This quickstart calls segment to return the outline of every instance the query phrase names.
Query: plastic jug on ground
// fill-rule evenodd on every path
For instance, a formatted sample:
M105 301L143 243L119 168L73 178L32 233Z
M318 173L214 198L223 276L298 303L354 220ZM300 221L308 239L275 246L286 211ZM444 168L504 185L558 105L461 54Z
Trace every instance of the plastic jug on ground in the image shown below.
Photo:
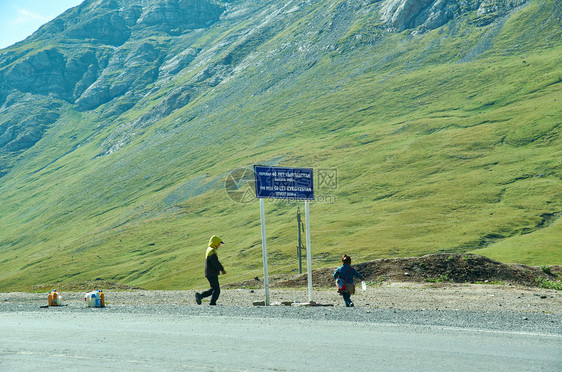
M105 300L104 295L102 290L93 290L95 291L87 292L86 294L84 300L85 298L85 303L86 307L105 307Z
M48 295L48 306L62 306L62 295L56 290L52 290Z

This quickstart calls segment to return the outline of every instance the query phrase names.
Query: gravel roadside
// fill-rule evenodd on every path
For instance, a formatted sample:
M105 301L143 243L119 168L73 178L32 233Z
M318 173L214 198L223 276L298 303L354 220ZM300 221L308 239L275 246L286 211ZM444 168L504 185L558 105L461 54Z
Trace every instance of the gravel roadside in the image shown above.
M313 300L321 306L304 306L308 301L307 291L303 289L270 289L270 307L252 305L265 300L264 289L249 289L223 290L219 299L219 306L211 307L204 301L200 307L195 304L193 291L148 291L144 290L126 291L105 290L106 308L102 309L85 308L83 293L75 292L62 293L65 306L57 308L40 308L47 304L47 293L0 293L0 313L13 312L31 313L33 317L47 317L52 311L85 314L101 311L106 313L148 315L211 316L267 318L291 318L376 323L427 325L445 327L457 327L492 330L526 332L562 335L562 294L558 291L526 287L466 284L450 284L390 283L357 291L353 298L356 308L345 308L339 295L332 289L314 289ZM282 306L290 302L293 306Z
M508 311L526 313L538 313L562 315L562 292L534 287L474 284L441 284L395 282L369 288L365 291L358 288L352 299L357 307L376 309L478 311ZM189 306L196 306L193 290L178 291L144 290L122 291L104 289L107 306L129 306L153 304L163 304ZM261 289L222 289L218 304L225 306L250 306L265 300L265 291ZM17 304L35 304L39 306L47 304L47 293L32 293L16 292L14 293L0 293L0 312ZM306 289L291 289L274 288L269 290L270 304L275 305L285 303L308 303L308 294ZM322 305L343 307L343 300L334 289L321 289L315 288L313 292L313 301ZM62 292L64 303L70 306L84 306L84 292Z

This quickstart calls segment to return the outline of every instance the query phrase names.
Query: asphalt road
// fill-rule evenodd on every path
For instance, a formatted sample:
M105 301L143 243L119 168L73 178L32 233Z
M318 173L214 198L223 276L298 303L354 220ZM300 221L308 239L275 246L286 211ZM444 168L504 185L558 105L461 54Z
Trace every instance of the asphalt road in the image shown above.
M321 319L323 309L309 309L317 314L310 317L260 317L255 313L229 316L224 307L215 314L206 308L204 313L182 313L151 311L146 312L108 311L104 309L81 309L77 311L52 309L4 312L0 313L0 371L72 370L96 370L103 369L121 371L143 370L228 371L337 371L350 369L356 371L519 371L562 370L562 332L535 332L440 325L406 324L371 321L345 321Z

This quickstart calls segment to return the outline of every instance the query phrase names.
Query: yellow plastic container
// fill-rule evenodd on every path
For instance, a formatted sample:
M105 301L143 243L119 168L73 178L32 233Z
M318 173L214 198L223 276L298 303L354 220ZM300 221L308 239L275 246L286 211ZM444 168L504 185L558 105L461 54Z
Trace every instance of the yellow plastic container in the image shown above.
M56 291L55 291L53 295L53 298L54 306L62 306L62 295Z
M55 290L52 290L48 295L48 306L61 306L62 304L62 295Z

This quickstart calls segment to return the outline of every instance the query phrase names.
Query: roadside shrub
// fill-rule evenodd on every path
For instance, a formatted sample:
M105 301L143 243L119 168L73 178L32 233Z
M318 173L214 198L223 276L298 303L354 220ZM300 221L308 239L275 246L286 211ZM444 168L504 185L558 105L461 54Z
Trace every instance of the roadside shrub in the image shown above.
M388 277L384 275L381 275L377 277L374 282L368 284L371 285L381 285L386 281L388 280Z
M538 286L542 288L558 290L562 290L562 281L560 277L559 277L555 280L551 280L544 278L540 278L540 277L536 279Z
M545 274L549 275L553 275L551 271L551 270L550 266L544 265L542 267L541 265L541 269Z

